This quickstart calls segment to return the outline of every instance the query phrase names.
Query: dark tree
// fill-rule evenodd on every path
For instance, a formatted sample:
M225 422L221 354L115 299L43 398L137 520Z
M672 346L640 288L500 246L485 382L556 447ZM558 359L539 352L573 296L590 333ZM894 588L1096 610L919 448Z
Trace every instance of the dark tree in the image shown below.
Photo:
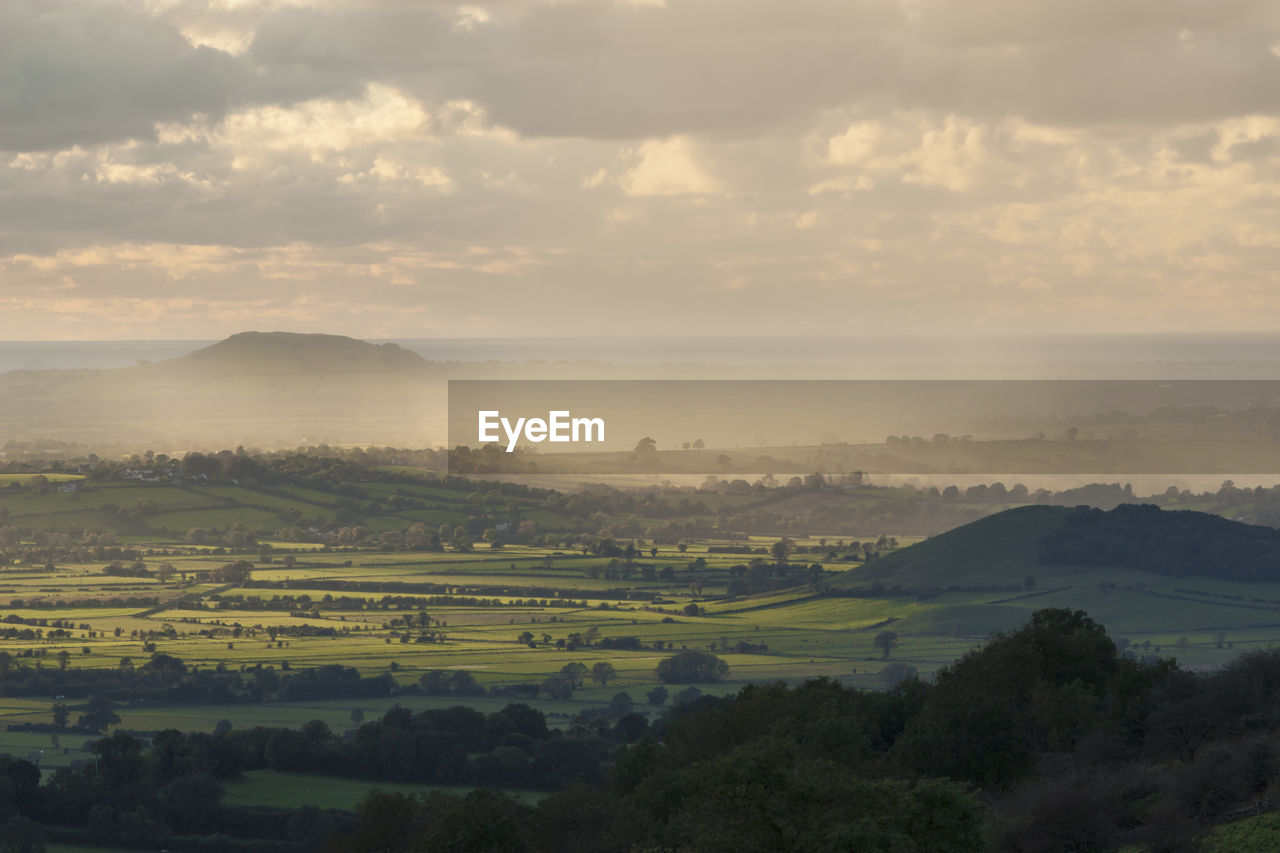
M873 641L874 647L883 651L883 659L888 659L891 651L898 645L898 634L893 631L886 630L877 634Z
M707 683L723 680L729 673L729 665L720 658L707 652L691 650L678 653L659 662L655 671L659 680L666 684L684 684Z

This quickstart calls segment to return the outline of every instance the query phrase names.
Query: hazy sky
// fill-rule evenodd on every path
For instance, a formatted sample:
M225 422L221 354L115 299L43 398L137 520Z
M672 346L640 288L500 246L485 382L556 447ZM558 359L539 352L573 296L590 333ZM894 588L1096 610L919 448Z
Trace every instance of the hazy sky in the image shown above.
M935 331L1280 331L1280 4L1270 0L504 0L459 4L399 0L5 0L0 5L0 338L212 338L249 328L337 332L363 337Z

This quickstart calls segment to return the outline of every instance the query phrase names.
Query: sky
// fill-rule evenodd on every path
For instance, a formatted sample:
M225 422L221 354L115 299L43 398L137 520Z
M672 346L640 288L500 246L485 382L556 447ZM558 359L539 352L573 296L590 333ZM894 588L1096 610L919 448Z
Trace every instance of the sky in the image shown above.
M1273 332L1280 329L1280 7L1270 0L502 0L461 4L426 0L6 0L0 4L0 339L212 339L247 329L331 332L367 338L765 334Z

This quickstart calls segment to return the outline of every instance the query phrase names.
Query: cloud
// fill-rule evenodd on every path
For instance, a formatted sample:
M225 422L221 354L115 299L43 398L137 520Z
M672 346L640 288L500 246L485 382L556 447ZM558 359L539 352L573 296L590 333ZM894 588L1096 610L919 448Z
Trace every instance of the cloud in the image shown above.
M367 79L392 80L423 98L467 98L484 105L496 121L524 135L633 139L708 133L747 135L804 121L823 110L844 107L940 110L987 117L1021 116L1045 123L1171 123L1274 110L1280 103L1274 80L1280 9L1264 0L1138 0L1134 2L1026 0L884 2L803 0L782 4L766 0L703 0L662 5L627 3L498 3L486 8L487 19L459 30L455 11L417 4L386 3L279 10L259 20L249 55L264 69L305 69L322 76L337 67Z
M162 317L163 336L211 337L244 320L237 299L288 327L417 334L573 333L585 326L611 334L653 328L684 334L771 328L1001 328L1122 327L1130 316L1163 328L1257 328L1280 312L1280 254L1271 220L1280 189L1280 123L1276 118L1280 6L1261 0L1079 0L900 0L668 0L495 0L462 4L440 0L18 0L0 6L0 232L0 336L59 336L76 310L112 318L102 334L155 336L138 317Z
M676 137L665 140L649 140L642 144L638 151L639 162L622 177L621 186L629 196L664 196L714 193L720 191L720 185L697 163L693 147L687 138Z
M152 138L155 122L179 120L198 114L217 118L236 105L293 100L333 89L333 80L320 75L294 76L283 70L265 76L242 59L212 48L193 46L169 21L123 3L82 0L12 0L0 5L0 148L15 151L47 150L135 138Z

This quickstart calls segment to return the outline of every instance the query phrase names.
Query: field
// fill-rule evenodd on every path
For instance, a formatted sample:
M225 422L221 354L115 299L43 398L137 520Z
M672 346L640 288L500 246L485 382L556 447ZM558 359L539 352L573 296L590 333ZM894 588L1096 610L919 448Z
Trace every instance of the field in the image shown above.
M434 791L455 794L464 794L470 789L441 786L371 782L305 774L261 770L244 773L241 779L227 784L224 802L228 805L261 806L293 809L308 805L324 808L351 810L373 789L389 793L424 794ZM512 790L506 792L526 802L536 803L541 797L538 793Z
M0 489L0 510L7 523L47 543L68 530L138 555L139 576L124 576L81 547L81 559L42 564L18 559L0 567L0 627L14 632L0 643L16 664L69 669L142 665L157 651L199 668L295 670L337 664L413 686L431 670L468 670L485 689L538 684L570 662L611 664L614 675L604 684L588 680L568 698L531 700L557 726L625 691L645 714L661 711L644 704L659 660L682 649L710 650L730 664L729 678L701 690L733 693L744 684L827 676L857 687L883 688L890 664L904 664L927 674L1043 607L1084 608L1136 655L1174 656L1193 667L1216 667L1246 650L1280 644L1280 585L1163 576L1139 571L1036 567L1033 587L1024 586L1029 567L976 544L945 555L952 588L920 594L902 580L938 579L935 542L865 563L827 559L839 538L801 533L792 542L815 553L793 555L787 567L747 570L752 560L767 554L779 537L685 538L680 545L640 537L632 556L610 557L560 542L420 550L378 546L378 537L419 524L452 524L486 508L537 521L539 531L570 526L570 515L537 498L462 491L406 475L405 481L373 481L336 489L107 481L69 492ZM392 699L210 705L128 705L117 709L127 730L212 730L217 724L294 726L319 718L340 732L358 707L369 719L397 703ZM84 738L0 731L0 750L25 757L43 751L42 766L55 768L81 758ZM306 526L349 513L354 494L368 535L358 547L302 541ZM0 724L48 723L55 697L0 697ZM905 492L871 488L849 495L815 493L772 497L773 505L904 500ZM677 495L643 504L608 522L621 529L669 515ZM758 496L698 494L697 499L722 512L760 502ZM219 568L242 559L253 565L248 580L218 581ZM445 695L402 698L414 710L461 701ZM224 538L238 528L255 533L257 542L236 550ZM483 696L465 702L495 711L510 700ZM887 630L897 635L889 654L874 639ZM746 545L751 554L717 552L725 544ZM67 698L74 720L86 697ZM896 545L917 541L903 533ZM156 574L167 563L171 577Z
M683 554L660 550L655 562L677 566L678 585L632 579L625 587L584 577L583 569L599 560L555 555L548 570L545 549L508 547L501 556L379 553L354 554L338 566L301 554L289 570L257 562L253 578L281 584L268 589L136 580L124 585L86 565L59 566L51 575L5 570L0 583L24 604L1 611L28 624L62 620L73 625L70 638L3 641L12 654L37 653L42 666L60 666L59 653L66 651L66 667L111 667L127 657L141 664L149 657L144 642L197 667L310 667L338 663L368 674L387 672L406 685L432 669L469 669L485 687L538 682L570 661L613 664L617 681L577 691L571 701L540 704L561 720L624 689L637 699L656 684L653 667L672 649L711 648L731 665L731 677L719 689L732 690L745 683L827 675L867 688L880 686L879 673L890 662L902 662L927 672L954 659L995 631L1012 628L1042 606L1082 607L1111 628L1114 636L1152 654L1172 654L1192 666L1213 666L1248 648L1268 647L1280 640L1279 586L1145 576L1143 592L1133 591L1141 573L1044 577L1038 590L1020 594L954 592L923 600L889 595L871 598L826 597L807 588L725 597L722 587L730 560L692 547ZM304 705L124 710L125 726L141 729L172 727L210 730L222 718L237 724L299 724L315 717L340 725L357 702L319 707ZM447 593L398 593L390 604L377 592L350 593L336 586L349 583L441 584ZM388 623L424 611L443 642L404 642L407 633ZM48 703L0 699L4 722L48 721ZM226 556L185 556L175 561L188 574L225 562ZM335 628L333 636L268 637L269 628ZM105 599L126 595L160 599L159 606L99 606ZM887 661L872 640L889 625L899 637ZM599 640L637 637L645 650L619 651L600 647ZM596 643L569 652L555 643L595 630ZM305 612L270 599L281 594L310 597ZM221 598L241 595L255 607L229 606ZM652 602L628 598L635 589L657 595ZM555 588L537 599L523 591L535 586ZM704 581L700 596L688 588L687 576ZM696 601L704 612L692 617L681 610ZM754 647L747 653L733 651L741 642ZM348 597L326 606L325 595ZM708 568L689 568L701 556ZM34 745L12 744L14 753Z

